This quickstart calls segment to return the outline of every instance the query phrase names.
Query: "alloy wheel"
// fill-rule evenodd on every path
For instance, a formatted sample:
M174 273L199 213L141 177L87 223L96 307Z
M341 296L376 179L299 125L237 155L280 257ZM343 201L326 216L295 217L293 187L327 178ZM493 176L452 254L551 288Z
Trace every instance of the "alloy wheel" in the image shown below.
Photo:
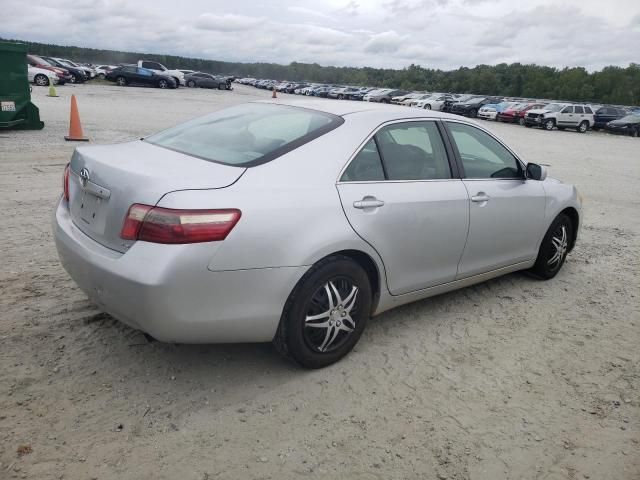
M561 264L567 252L568 246L568 238L566 226L561 223L555 231L551 239L551 241L553 248L551 258L547 261L547 265L553 269L558 268Z
M345 277L339 277L330 280L318 289L312 296L307 309L304 325L304 338L309 347L318 352L324 353L332 351L341 347L356 328L355 319L359 306L358 287Z
M44 75L37 75L35 79L35 83L39 86L47 86L48 84L48 80L46 76Z

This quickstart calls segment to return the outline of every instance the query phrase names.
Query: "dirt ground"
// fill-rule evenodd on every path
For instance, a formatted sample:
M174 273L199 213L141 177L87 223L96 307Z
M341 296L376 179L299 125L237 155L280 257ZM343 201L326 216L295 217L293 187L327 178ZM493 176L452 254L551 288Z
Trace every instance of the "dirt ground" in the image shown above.
M46 90L34 87L34 97L46 126L41 132L0 132L0 212L4 212L0 269L0 479L277 479L300 478L395 479L549 479L636 480L640 478L640 195L640 140L601 133L549 132L491 123L491 127L527 159L550 165L550 174L578 186L585 201L584 224L577 244L558 277L546 283L518 273L394 310L373 319L355 351L337 365L318 371L305 371L282 361L269 345L225 345L197 346L148 343L143 335L98 312L70 280L58 262L50 227L52 211L61 191L61 175L75 145L65 143L70 93L76 93L85 131L95 143L132 139L224 106L271 95L267 91L238 86L234 92L181 89L174 91L94 85L58 87L59 98L45 97Z

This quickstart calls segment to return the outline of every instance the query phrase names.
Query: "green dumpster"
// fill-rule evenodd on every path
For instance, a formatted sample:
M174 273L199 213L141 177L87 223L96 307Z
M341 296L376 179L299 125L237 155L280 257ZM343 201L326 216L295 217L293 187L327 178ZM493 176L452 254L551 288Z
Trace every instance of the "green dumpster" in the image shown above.
M9 42L0 42L0 128L8 128L28 130L38 130L44 128L44 123L40 121L38 108L31 103L30 86L28 79L26 55L28 50L25 44Z

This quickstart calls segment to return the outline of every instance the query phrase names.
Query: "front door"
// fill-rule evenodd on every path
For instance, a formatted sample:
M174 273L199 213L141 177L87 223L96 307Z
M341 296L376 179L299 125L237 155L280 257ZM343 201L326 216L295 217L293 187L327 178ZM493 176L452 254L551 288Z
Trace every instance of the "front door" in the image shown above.
M536 258L540 234L544 227L545 193L541 181L525 180L523 167L513 154L492 136L480 129L470 125L449 121L447 125L459 157L463 171L463 182L469 194L470 217L468 239L458 270L458 278L464 278Z
M580 116L575 113L573 106L566 106L558 113L557 118L557 125L567 127L573 127L577 126L579 122Z
M353 159L343 174L337 186L346 216L354 230L378 252L384 264L390 293L396 296L454 280L466 240L469 218L469 202L465 186L459 178L454 178L437 122L433 121L412 121L391 124L381 128Z

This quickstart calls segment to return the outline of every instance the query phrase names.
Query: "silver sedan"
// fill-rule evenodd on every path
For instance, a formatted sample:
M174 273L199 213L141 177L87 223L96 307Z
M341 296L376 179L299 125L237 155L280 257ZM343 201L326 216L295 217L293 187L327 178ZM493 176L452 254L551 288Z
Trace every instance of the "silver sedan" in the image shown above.
M192 343L272 341L282 354L311 369L326 366L346 355L359 339L369 318L394 307L519 270L529 270L544 280L555 277L575 244L580 225L581 201L575 187L547 177L545 167L522 161L508 146L474 121L436 112L358 102L332 102L320 100L277 101L240 104L136 141L117 145L78 147L65 171L63 193L54 216L55 241L63 266L92 301L113 317L162 341Z

